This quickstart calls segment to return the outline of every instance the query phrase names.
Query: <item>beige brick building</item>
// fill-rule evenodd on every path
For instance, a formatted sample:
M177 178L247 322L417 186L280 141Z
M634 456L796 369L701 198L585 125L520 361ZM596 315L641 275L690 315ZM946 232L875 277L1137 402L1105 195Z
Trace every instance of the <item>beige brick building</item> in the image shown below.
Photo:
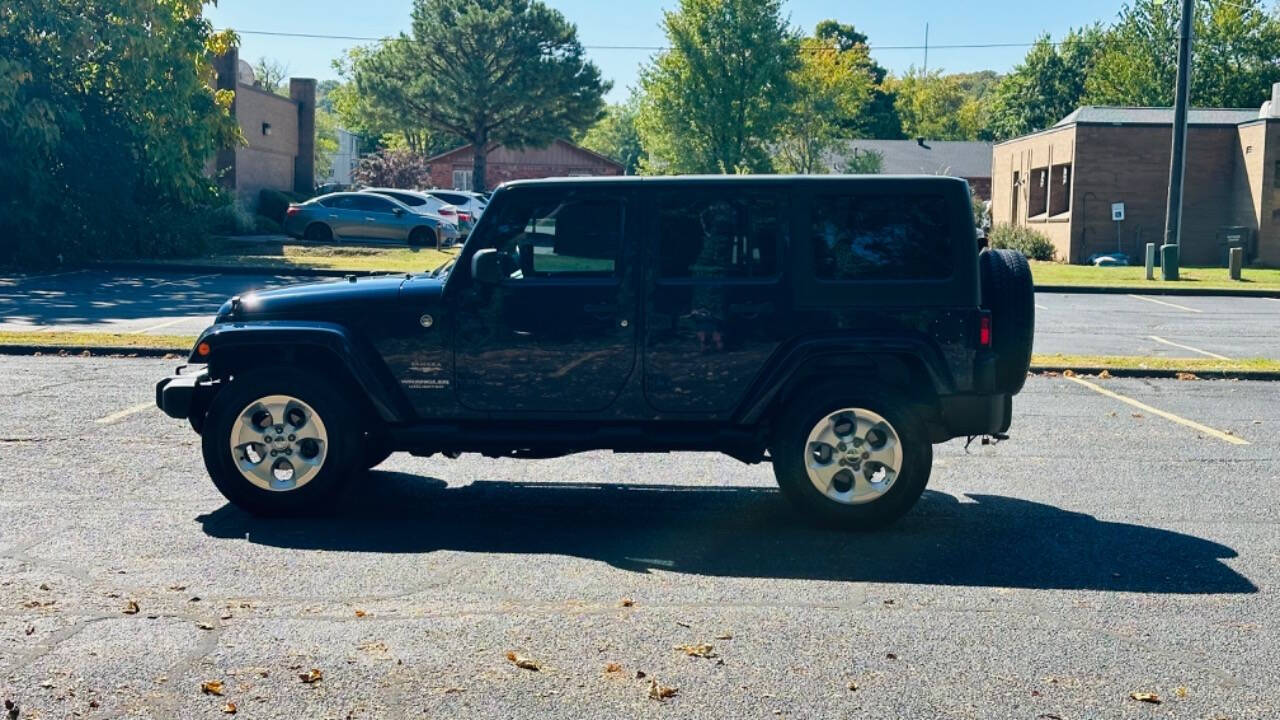
M1059 260L1080 264L1093 254L1120 251L1141 260L1146 242L1162 244L1166 209L1173 111L1167 108L1128 108L1083 106L1048 130L999 143L992 150L992 223L1030 226L1047 234L1055 244ZM1248 241L1246 256L1261 264L1280 265L1280 88L1277 84L1275 100L1257 109L1193 109L1189 115L1181 255L1185 264L1218 265L1224 260L1227 235L1244 235ZM1112 209L1115 203L1123 203L1124 221L1113 222Z
M232 112L246 141L245 145L220 151L209 167L223 186L234 192L238 200L247 207L254 208L260 191L265 188L308 193L314 188L315 108L316 82L312 79L292 78L289 83L290 97L278 95L254 84L252 74L238 59L238 50L234 49L214 60L218 89L235 90Z

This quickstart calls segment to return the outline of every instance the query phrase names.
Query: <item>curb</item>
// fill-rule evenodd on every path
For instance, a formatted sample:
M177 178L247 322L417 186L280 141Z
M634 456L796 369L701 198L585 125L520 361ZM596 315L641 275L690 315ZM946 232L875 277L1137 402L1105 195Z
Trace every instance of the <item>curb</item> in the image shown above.
M1034 285L1034 291L1038 293L1081 294L1124 294L1183 296L1244 297L1280 298L1280 290L1245 288L1240 289L1168 287L1157 285L1150 287L1132 287L1057 285Z
M162 264L127 262L111 262L86 264L82 269L139 272L164 272L242 275L267 275L285 277L331 277L340 278L350 276L365 277L379 275L404 274L387 271L361 270L342 270L322 268L263 266L234 266L187 264Z
M1274 381L1280 380L1280 371L1181 370L1169 369L1112 368L1096 366L1031 365L1029 372L1033 374L1060 373L1069 370L1078 375L1097 375L1105 371L1112 377L1125 378L1176 379L1180 373L1190 373L1201 379L1231 380Z
M87 353L91 356L134 357L146 358L163 357L173 354L185 358L190 351L190 347L182 348L138 348L80 345L0 345L0 355L32 356L38 354L45 356L80 356Z

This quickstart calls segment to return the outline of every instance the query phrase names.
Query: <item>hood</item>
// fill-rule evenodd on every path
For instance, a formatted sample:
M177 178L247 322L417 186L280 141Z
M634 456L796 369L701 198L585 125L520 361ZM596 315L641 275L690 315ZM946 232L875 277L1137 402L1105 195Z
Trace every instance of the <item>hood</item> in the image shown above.
M253 319L268 319L309 317L319 313L334 313L349 309L354 310L396 301L401 286L406 280L405 274L357 278L351 275L343 279L294 285L268 290L247 292L228 301L220 307L215 323Z

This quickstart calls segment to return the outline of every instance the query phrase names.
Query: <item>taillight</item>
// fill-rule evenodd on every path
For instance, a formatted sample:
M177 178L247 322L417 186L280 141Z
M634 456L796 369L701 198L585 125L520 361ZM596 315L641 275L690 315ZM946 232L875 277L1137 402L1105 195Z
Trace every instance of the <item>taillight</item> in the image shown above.
M296 205L290 205L286 211L286 216L291 217L297 215L300 211L300 207Z
M456 214L461 222L471 222L471 217L469 213L460 212Z
M446 208L442 208L437 212L443 216L452 216L456 215L455 211L451 209Z
M979 346L986 348L991 347L992 341L992 320L989 312L984 311L980 316L979 337Z

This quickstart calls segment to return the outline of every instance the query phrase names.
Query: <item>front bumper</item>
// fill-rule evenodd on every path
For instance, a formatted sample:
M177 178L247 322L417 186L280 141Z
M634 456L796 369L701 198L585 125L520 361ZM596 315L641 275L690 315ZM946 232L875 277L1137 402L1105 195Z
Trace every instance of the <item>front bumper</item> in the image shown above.
M179 374L163 379L156 384L156 405L167 415L174 418L183 419L192 418L193 408L197 406L197 396L209 388L207 370L183 374L179 368Z

